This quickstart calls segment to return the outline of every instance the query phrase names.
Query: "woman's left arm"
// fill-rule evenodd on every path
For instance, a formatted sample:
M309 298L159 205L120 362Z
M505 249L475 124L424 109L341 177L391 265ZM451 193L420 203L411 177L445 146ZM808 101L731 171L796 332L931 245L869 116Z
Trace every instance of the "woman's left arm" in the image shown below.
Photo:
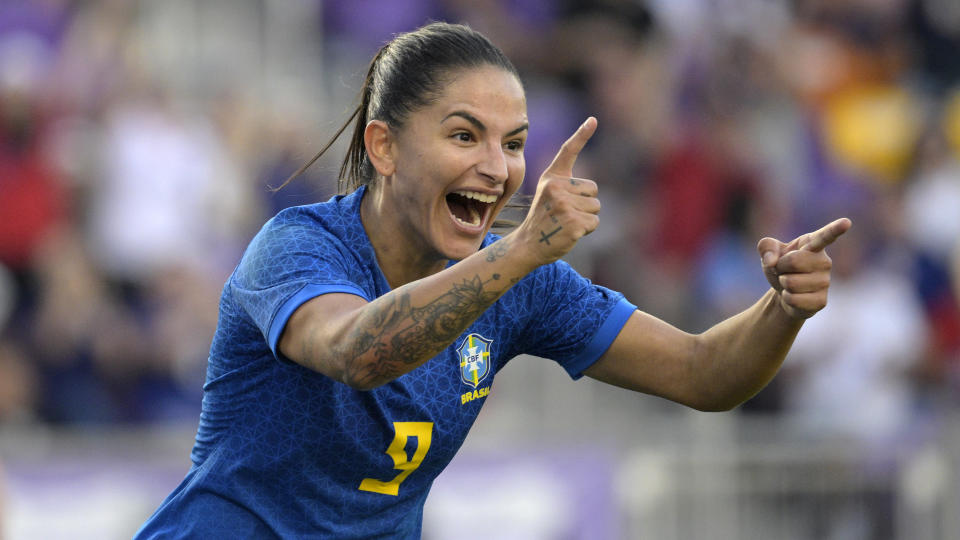
M776 374L804 321L825 306L830 282L831 260L823 250L851 227L850 219L841 218L814 232L803 235L786 244L771 238L764 238L758 244L763 270L772 288L753 306L697 335L686 333L661 320L640 311L634 313L604 355L583 373L588 376L615 385L663 397L699 410L716 411L732 409L760 391Z

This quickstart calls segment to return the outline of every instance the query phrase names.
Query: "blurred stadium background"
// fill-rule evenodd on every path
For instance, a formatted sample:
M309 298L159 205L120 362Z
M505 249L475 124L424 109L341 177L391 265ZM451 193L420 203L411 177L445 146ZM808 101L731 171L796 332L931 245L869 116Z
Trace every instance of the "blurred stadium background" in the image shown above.
M572 0L4 0L0 8L0 535L5 539L128 538L186 472L220 287L251 236L278 208L325 199L333 193L340 151L278 194L269 191L309 158L346 117L370 56L388 36L434 19L467 22L500 44L523 73L529 104L528 189L566 136L590 113L601 126L578 163L578 175L599 180L603 222L568 258L587 277L621 291L647 311L694 332L750 304L765 288L754 247L761 235L787 238L845 214L856 226L833 250L835 274L829 307L808 323L775 383L735 412L708 415L585 380L574 383L546 360L519 357L502 373L465 448L435 486L425 512L425 538L606 539L960 539L960 294L960 3L950 0L650 0L592 2Z

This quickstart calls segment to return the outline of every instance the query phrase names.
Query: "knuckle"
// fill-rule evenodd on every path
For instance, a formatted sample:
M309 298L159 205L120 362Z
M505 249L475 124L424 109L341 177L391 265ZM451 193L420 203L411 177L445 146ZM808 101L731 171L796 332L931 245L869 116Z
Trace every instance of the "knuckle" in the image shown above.
M778 273L785 273L789 272L793 270L792 259L789 253L779 259L775 264L775 268Z
M788 275L779 275L778 280L781 287L786 290L793 288L793 279Z
M552 200L557 198L562 193L563 189L556 177L550 176L542 184L542 191L545 197L547 197Z
M795 307L795 295L786 289L781 292L781 297L784 302L789 305Z

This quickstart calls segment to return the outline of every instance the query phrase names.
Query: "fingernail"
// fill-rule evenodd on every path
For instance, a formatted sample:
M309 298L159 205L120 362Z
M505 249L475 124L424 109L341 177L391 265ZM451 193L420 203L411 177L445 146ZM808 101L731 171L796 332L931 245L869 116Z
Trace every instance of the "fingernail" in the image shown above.
M775 260L775 256L773 252L768 251L763 253L762 258L762 264L765 266L771 266Z

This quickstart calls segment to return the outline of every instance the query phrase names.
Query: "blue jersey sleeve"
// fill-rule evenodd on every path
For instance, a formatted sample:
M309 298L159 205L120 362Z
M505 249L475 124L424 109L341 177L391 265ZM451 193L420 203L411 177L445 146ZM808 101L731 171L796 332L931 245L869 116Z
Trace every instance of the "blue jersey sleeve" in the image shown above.
M298 307L311 298L328 293L350 293L371 301L371 296L357 280L355 274L360 263L340 239L323 228L294 219L288 219L282 214L266 224L251 243L228 284L233 296L261 331L274 355L278 356L277 347L281 332L289 318Z
M536 270L531 295L532 316L525 333L526 353L555 360L575 379L581 377L584 370L598 360L613 342L626 322L637 308L619 293L593 283L581 276L564 261L558 262Z

